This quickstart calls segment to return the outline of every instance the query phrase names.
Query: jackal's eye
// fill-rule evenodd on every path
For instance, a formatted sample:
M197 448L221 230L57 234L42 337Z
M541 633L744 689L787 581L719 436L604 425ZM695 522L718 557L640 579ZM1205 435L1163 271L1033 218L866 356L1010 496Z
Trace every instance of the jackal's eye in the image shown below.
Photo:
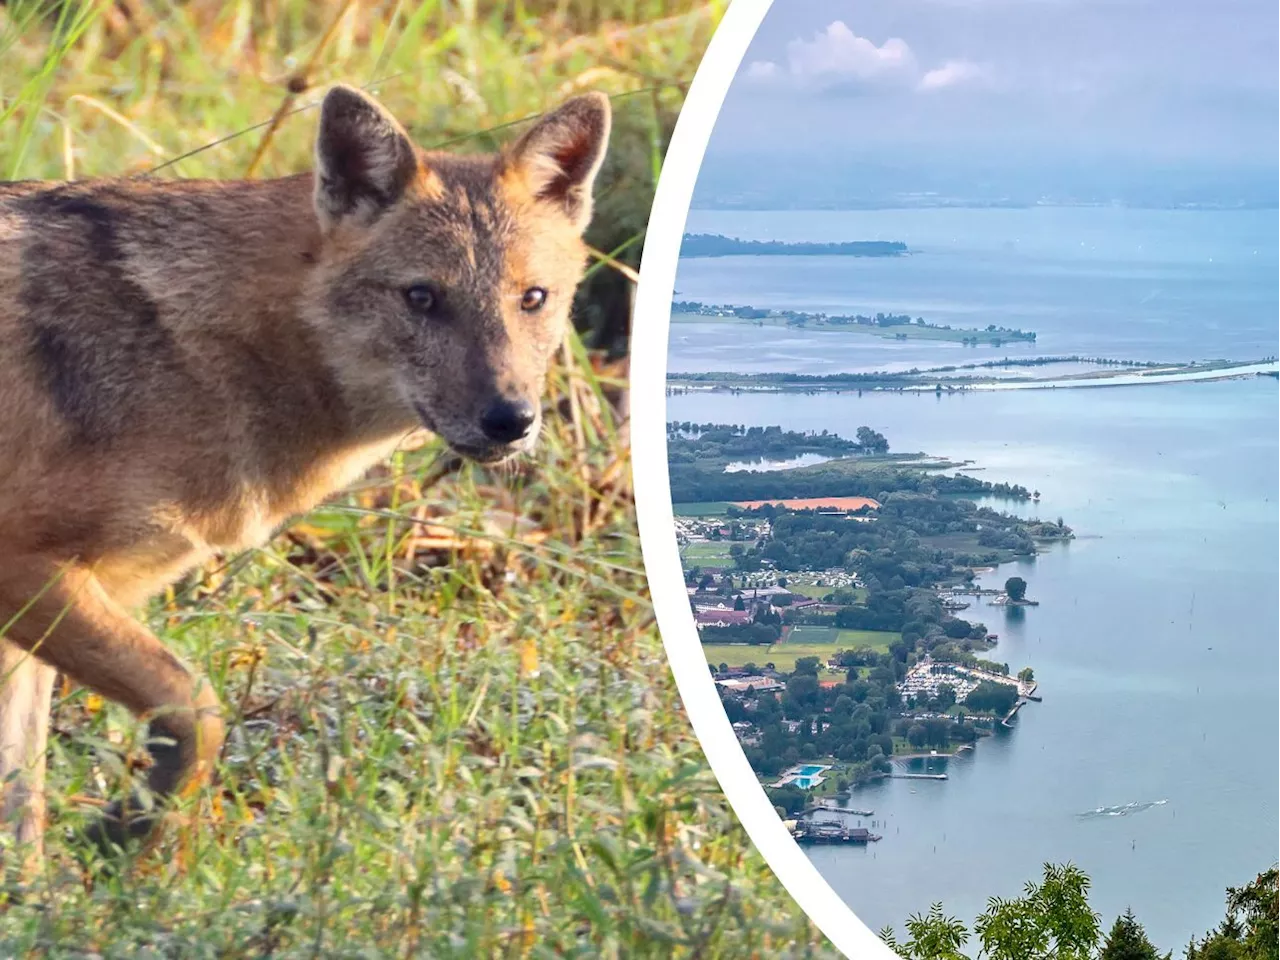
M429 313L437 304L439 299L436 291L430 284L416 283L403 290L406 301L415 311L422 313Z
M547 298L547 292L545 288L537 287L531 287L524 292L522 296L520 306L523 311L528 312L533 312L538 310L544 305Z

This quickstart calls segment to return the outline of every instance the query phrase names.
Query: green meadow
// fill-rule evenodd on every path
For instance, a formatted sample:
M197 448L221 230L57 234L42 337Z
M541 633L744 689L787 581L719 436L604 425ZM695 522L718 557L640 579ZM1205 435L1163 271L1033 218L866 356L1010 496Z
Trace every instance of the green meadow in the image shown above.
M854 649L871 649L885 653L891 644L899 639L900 635L893 632L838 630L831 628L797 627L792 629L786 641L770 645L722 644L703 644L703 651L710 665L744 666L750 663L763 667L771 662L778 671L788 673L794 670L796 660L805 657L818 657L824 664L837 650Z
M687 565L695 565L709 561L730 561L730 542L701 542L687 544L681 548L680 552Z
M680 503L673 504L673 511L676 516L701 517L716 517L726 515L729 508L734 505L727 502L719 501L712 502Z

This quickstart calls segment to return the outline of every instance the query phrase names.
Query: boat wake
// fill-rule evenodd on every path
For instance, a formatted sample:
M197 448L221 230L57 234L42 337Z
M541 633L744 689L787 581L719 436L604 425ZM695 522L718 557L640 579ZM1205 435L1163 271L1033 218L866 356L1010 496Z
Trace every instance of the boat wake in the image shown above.
M1118 817L1141 812L1151 808L1166 805L1169 801L1165 799L1153 801L1137 801L1115 806L1100 807L1078 814L1078 819L1090 819L1106 817Z

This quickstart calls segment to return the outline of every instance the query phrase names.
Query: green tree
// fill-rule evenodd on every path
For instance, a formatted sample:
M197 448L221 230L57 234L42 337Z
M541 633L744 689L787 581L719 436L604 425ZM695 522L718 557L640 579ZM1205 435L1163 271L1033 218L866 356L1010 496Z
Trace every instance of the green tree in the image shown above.
M1044 957L1049 940L1040 909L1026 898L1007 900L994 897L989 900L987 910L975 921L975 930L982 939L983 953L993 960L1032 960Z
M1081 869L1072 864L1057 865L1045 863L1040 883L1028 882L1023 896L1013 900L991 899L987 910L975 921L974 928L982 942L984 955L992 960L1035 960L1042 957L1058 960L1090 960L1100 938L1099 916L1089 906L1088 897L1091 881Z
M1098 956L1098 960L1166 960L1148 938L1144 929L1130 909L1115 921Z
M943 683L939 685L936 698L937 702L937 711L943 713L949 710L956 702L956 689L950 684Z
M1015 576L1007 579L1005 586L1005 590L1011 600L1020 601L1025 599L1027 584L1023 578Z
M1186 952L1187 960L1277 960L1280 952L1280 875L1275 865L1269 870L1259 874L1252 883L1240 888L1227 888L1227 914L1222 923L1201 941L1192 941Z
M900 944L889 926L878 933L882 941L897 953L908 960L969 960L960 950L969 939L969 933L964 924L956 918L943 916L941 903L934 903L926 915L914 914L905 923L908 939Z
M889 449L889 443L883 435L865 426L857 428L856 435L857 440L864 452L880 454L887 453Z
M1280 956L1280 872L1274 867L1260 875L1250 884L1243 888L1228 888L1228 911L1230 916L1240 918L1245 926L1244 942L1259 960L1277 960Z
M1032 682L1034 679L1034 672L1032 667L1024 667L1017 675L1018 679L1024 682Z
M816 676L820 665L820 659L817 657L800 657L796 660L793 672L796 674L807 674Z
M1017 690L1011 684L983 681L965 698L965 705L976 711L990 711L998 715L1005 715L1012 709L1018 698Z
M740 595L735 599L733 609L736 611L746 611L745 603L743 597Z

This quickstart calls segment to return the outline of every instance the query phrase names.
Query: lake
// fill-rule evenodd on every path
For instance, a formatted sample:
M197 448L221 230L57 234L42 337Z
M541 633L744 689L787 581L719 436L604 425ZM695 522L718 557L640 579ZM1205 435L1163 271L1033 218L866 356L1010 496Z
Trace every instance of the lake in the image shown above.
M856 807L874 808L879 842L863 848L815 847L808 854L834 887L874 930L939 902L969 924L990 896L1015 897L1046 861L1078 863L1094 880L1093 903L1107 925L1130 905L1161 949L1176 951L1222 919L1226 886L1246 883L1278 858L1278 583L1280 419L1274 378L1122 388L956 394L685 394L668 398L668 419L740 423L851 434L862 424L884 433L894 449L975 461L973 475L1041 491L1040 504L1002 503L1020 514L1067 521L1078 539L981 578L996 587L1014 573L1026 579L1034 609L973 606L960 616L982 621L1001 638L990 658L1035 669L1044 701L1023 708L1015 730L982 741L971 755L945 762L947 782L889 780L854 793ZM924 247L925 228L975 239L971 256L959 240L949 256L983 262L1000 236L1036 238L1036 271L1007 256L1004 279L957 266L944 282L916 289L895 275L906 261L858 261L817 289L812 258L773 258L768 271L727 261L687 261L680 266L682 297L757 304L764 288L789 306L787 283L813 301L867 310L872 289L885 289L878 309L924 313L924 303L993 303L1014 296L1019 310L1038 304L1040 318L1078 316L1079 328L1016 321L1012 308L990 322L1056 331L1068 348L1041 341L1035 353L1084 352L1141 359L1247 358L1277 353L1276 214L1037 211L878 211L874 213L694 213L689 230L784 239L901 239ZM846 369L882 369L882 342L860 336L835 352L828 333L798 332L785 344L744 353L739 342L726 353L760 369L793 370L797 357ZM1159 273L1160 325L1131 327L1115 304L1138 273ZM704 356L672 326L672 369L741 369ZM943 344L914 344L929 364L963 349ZM1075 251L1079 238L1090 238L1116 270ZM1155 265L1123 253L1156 241ZM836 219L881 223L877 230L835 229ZM1216 301L1219 331L1210 331L1199 306ZM1205 289L1163 274L1201 270ZM1055 238L1036 226L1046 217L1061 221ZM737 285L747 275L757 278L757 293ZM1252 259L1255 242L1269 256L1266 265ZM1127 216L1137 232L1115 234ZM1170 235L1142 242L1162 224ZM1074 284L1052 280L1075 270Z
M836 330L797 331L740 323L686 322L671 325L670 369L674 372L717 370L827 373L901 369L1013 357L1064 355L1159 361L1246 360L1275 354L1280 252L1274 211L1174 211L1048 207L1023 210L784 211L690 211L687 230L756 239L807 240L902 239L913 253L901 258L821 257L741 257L682 259L677 280L677 299L827 313L907 313L932 323L971 328L992 324L1037 332L1037 342L986 346L894 340Z

